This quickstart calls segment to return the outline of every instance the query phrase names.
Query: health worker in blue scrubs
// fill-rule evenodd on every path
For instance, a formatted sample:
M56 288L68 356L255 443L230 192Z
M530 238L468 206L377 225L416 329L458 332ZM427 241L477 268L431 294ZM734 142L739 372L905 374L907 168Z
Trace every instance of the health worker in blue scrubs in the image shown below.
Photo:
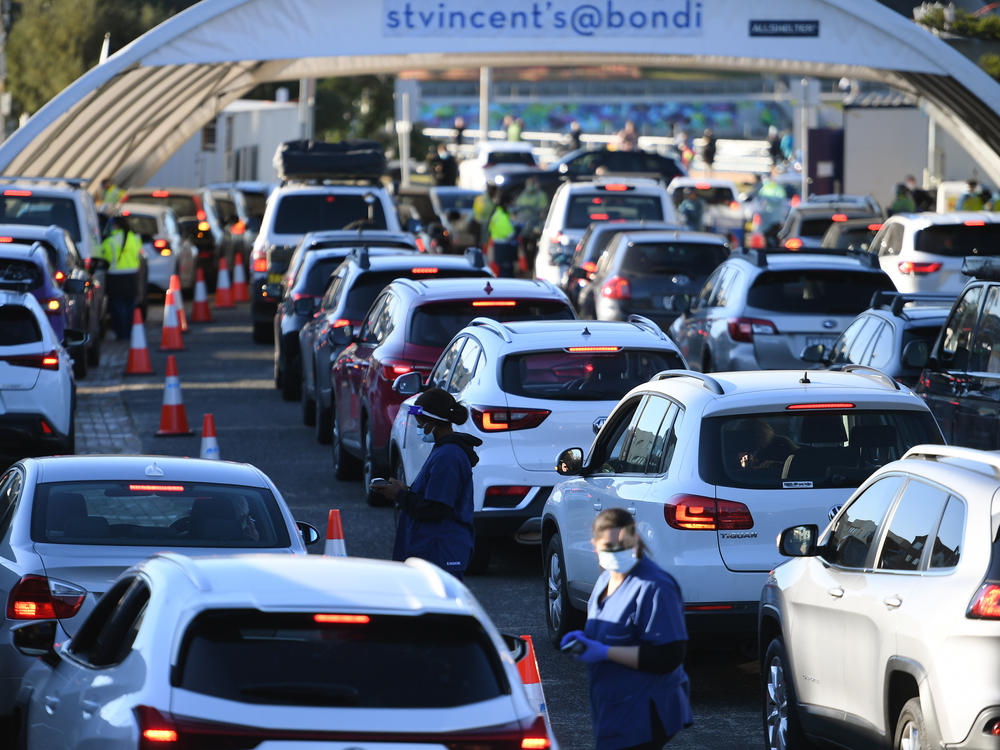
M570 632L561 640L564 648L576 640L576 658L588 664L592 717L596 750L660 750L677 732L693 723L689 697L689 681L683 667L687 639L682 594L676 580L646 556L632 515L618 507L602 511L594 521L592 542L603 570L590 597L585 629Z
M470 560L474 543L473 512L474 508L472 468L479 462L474 449L483 443L477 437L452 431L452 424L462 425L468 418L468 410L442 389L436 388L420 393L410 410L424 441L435 445L410 488L396 478L381 486L373 485L372 490L395 502L400 511L392 559L401 561L411 557L419 557L433 563L461 580Z

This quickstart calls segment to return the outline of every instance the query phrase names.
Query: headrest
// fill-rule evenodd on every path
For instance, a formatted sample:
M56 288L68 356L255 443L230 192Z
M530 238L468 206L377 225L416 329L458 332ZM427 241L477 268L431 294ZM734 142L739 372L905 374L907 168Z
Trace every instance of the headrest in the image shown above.
M891 446L896 446L897 435L895 427L887 425L859 425L852 428L850 434L850 445L862 448L871 448Z
M64 530L68 523L78 521L87 517L86 503L82 494L74 493L59 492L50 494L48 499L46 517L46 525L48 529Z
M812 414L806 416L801 431L800 442L811 444L842 444L848 440L842 417L838 414Z

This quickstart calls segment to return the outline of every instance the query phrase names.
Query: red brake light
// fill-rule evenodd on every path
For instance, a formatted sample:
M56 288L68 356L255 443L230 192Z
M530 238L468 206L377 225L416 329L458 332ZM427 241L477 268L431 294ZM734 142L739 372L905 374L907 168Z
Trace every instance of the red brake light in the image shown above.
M731 201L729 205L730 210L739 210L741 206L739 202L737 201Z
M9 197L28 197L32 196L32 191L28 190L18 189L8 189L3 191L3 195Z
M196 213L196 219L200 222L207 221L207 216L206 212L202 209L198 209Z
M125 209L120 212L120 216L126 217L131 216L131 211L126 209Z
M0 243L10 243L14 242L12 237L3 236L5 237L0 237Z
M839 214L835 214L831 217L833 222L844 222L848 220L847 214L837 213Z
M974 220L966 220L964 223L965 226L971 226L969 227L978 226L985 226L985 221L980 219Z
M765 245L765 239L762 233L755 233L751 234L749 241L749 247L752 249L764 249Z
M414 369L411 364L403 362L395 362L389 361L383 363L381 369L383 377L387 380L392 381L400 375L406 374Z
M736 318L728 321L728 331L732 340L739 342L752 343L754 335L773 335L778 333L775 324L768 320L748 318Z
M410 270L414 274L437 274L440 270L436 267L417 267Z
M136 492L181 492L185 491L185 487L181 485L155 484L142 484L134 483L128 485L128 490Z
M253 251L252 258L252 271L258 273L266 273L268 269L268 260L267 262L266 252L258 249Z
M743 530L753 528L754 523L748 507L742 503L694 495L682 494L672 497L664 506L664 519L670 527L682 530Z
M597 264L592 261L586 261L581 266L584 271L589 275L595 273L597 268Z
M518 303L513 300L490 300L486 301L473 301L472 306L477 308L480 307L515 307Z
M7 618L20 620L29 619L60 619L73 617L80 609L87 592L78 586L36 575L26 575L11 589L7 604Z
M540 715L524 733L521 740L521 750L550 750L551 744L544 718Z
M313 618L315 622L322 624L368 624L371 618L367 615L351 614L315 614Z
M625 184L612 183L612 184L603 185L603 189L607 191L618 192L627 191L629 190L629 186Z
M30 354L10 356L0 358L0 361L4 361L13 366L27 367L54 371L59 369L59 360L58 353L54 350L44 354Z
M793 404L786 406L786 410L809 410L832 409L851 409L855 407L854 403L840 402L830 402L828 403L813 403Z
M882 223L873 223L868 225L867 229L870 231L876 232L882 229Z
M166 198L170 195L169 191L165 190L153 190L151 194L153 198Z
M210 227L209 223L203 220L198 223L197 227L198 231L203 232L209 231Z
M906 274L923 274L932 273L938 271L942 266L941 262L922 263L909 261L903 261L898 264L899 272Z
M351 324L351 321L348 319L337 319L332 323L331 328L340 328L345 327Z
M627 279L619 276L614 276L606 281L601 290L601 295L606 298L623 300L631 298L630 284Z
M993 583L984 583L979 589L967 613L967 617L981 619L1000 619L1000 585Z
M591 213L589 216L590 220L595 221L607 221L609 218L609 214L605 213Z
M156 747L162 747L164 743L174 743L178 741L178 732L171 722L156 709L145 705L140 705L135 708L135 712L140 733L140 750Z
M798 195L794 195L790 200L790 205L793 207L798 206L801 202L801 197Z
M54 298L47 301L46 306L46 310L49 312L58 312L61 308L61 300Z
M701 182L703 183L696 183L694 187L698 190L710 190L712 186L708 183Z
M474 422L480 431L487 432L511 431L534 428L541 424L552 411L544 409L509 409L505 407L475 406L469 409Z
M245 233L246 229L246 225L244 221L240 220L233 224L229 231L233 235L241 235Z
M168 243L166 239L157 239L152 242L155 249L161 250L164 248L168 247Z
M65 280L66 276L64 272L58 269L54 274L54 279L57 283L61 283Z
M784 246L787 249L795 251L801 249L803 245L801 238L794 237L789 239L785 241Z
M621 350L621 347L615 346L577 346L565 348L565 351L572 353L590 353L613 352L617 352Z

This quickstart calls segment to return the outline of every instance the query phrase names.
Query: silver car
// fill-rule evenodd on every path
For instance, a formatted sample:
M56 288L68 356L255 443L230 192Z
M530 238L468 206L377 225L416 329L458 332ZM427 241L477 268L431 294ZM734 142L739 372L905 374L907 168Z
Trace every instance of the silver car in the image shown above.
M33 662L14 648L11 629L30 620L57 619L60 624L59 639L72 635L119 573L158 551L171 548L192 555L217 554L221 551L305 554L305 543L319 540L317 531L305 523L297 526L281 495L267 476L251 465L183 458L139 456L68 456L21 460L0 476L0 590L6 603L0 634L0 711L10 711L22 675Z
M837 513L821 535L814 524L787 528L778 538L779 552L794 559L775 567L762 590L759 626L759 652L762 666L763 712L766 747L775 750L811 747L812 738L834 739L843 747L891 747L895 750L934 748L986 749L1000 747L1000 676L996 655L1000 629L1000 459L995 453L942 445L920 445L873 473Z
M718 267L695 298L675 297L681 313L668 330L690 366L703 372L733 370L816 368L817 363L807 363L800 357L806 347L821 345L828 349L856 315L867 308L875 291L895 291L892 282L867 256L847 257L794 253L769 254L751 250L734 254Z

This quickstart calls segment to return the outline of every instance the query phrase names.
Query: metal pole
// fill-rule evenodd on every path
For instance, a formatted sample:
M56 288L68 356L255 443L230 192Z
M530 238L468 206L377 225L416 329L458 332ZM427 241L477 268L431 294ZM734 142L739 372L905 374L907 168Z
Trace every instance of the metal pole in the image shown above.
M410 118L410 94L404 92L401 96L401 111L400 116L395 125L399 143L400 169L401 176L400 181L402 186L410 186L410 136L412 129L412 122Z
M928 119L927 164L922 175L922 188L926 189L935 184L939 173L938 167L937 148L937 135L936 120L931 112L927 112Z
M809 81L806 77L801 80L802 90L802 95L800 111L801 149L802 158L801 161L801 199L806 202L809 194L808 190L809 180L808 174L809 168L808 134L809 126L809 118L808 113L810 92L809 91Z
M489 107L491 95L491 68L487 67L481 67L480 72L479 108L480 122L480 141L484 141L488 140L489 116Z
M11 13L11 0L0 0L0 143L7 138L7 119L11 113L11 98L6 88L7 67L6 54L6 46L7 36L10 29Z

